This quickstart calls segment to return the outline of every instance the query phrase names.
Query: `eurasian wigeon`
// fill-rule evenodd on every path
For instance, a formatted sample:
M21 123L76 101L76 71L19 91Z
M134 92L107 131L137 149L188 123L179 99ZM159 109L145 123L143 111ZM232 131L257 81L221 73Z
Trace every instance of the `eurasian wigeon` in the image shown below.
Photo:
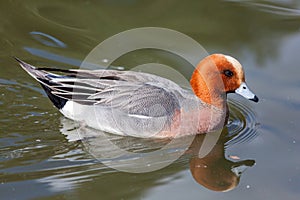
M187 90L182 88L172 81L152 74L130 71L102 70L85 70L75 69L67 70L47 68L37 68L18 59L17 60L23 69L40 83L52 102L60 111L65 116L73 120L82 122L90 127L116 134L133 136L138 137L174 137L194 134L211 132L222 128L226 122L228 114L227 97L227 93L236 93L250 100L258 102L258 98L249 89L245 82L245 75L241 64L233 57L221 54L213 54L200 61L193 73L190 80L192 90ZM53 72L60 73L55 75Z

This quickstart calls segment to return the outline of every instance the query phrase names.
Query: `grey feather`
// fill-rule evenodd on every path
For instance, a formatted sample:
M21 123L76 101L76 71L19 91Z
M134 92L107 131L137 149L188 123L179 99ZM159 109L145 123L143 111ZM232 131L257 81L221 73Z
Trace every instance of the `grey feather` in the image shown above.
M181 108L178 98L182 97L181 89L178 85L171 81L157 76L145 73L130 71L102 70L65 70L45 68L37 68L26 63L18 59L18 61L23 68L33 77L37 80L55 96L69 101L69 100L86 105L86 104L107 107L116 108L125 113L135 115L139 115L152 117L173 116L175 111ZM59 75L54 73L56 71L60 73ZM47 70L52 72L47 72Z

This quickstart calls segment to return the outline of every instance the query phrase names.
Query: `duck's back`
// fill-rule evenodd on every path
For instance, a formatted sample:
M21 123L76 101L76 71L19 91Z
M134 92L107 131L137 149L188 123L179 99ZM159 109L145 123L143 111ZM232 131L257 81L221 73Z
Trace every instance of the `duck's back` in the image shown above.
M170 129L176 119L181 112L193 112L197 107L202 105L201 101L190 91L185 90L170 80L150 74L127 71L123 72L110 70L102 72L97 70L99 79L90 84L94 87L97 86L98 91L86 98L94 103L87 103L77 99L71 100L67 102L65 107L60 110L66 116L74 120L83 121L89 126L98 129L123 135L128 135L142 137L148 137L153 136L164 130ZM75 93L81 93L75 89ZM85 113L89 113L88 117Z
M18 60L23 68L42 85L53 104L67 117L74 120L83 122L88 126L113 133L124 135L130 135L140 137L159 137L163 134L175 134L185 132L191 134L204 131L209 130L205 122L210 120L211 111L210 106L204 103L193 94L191 90L185 90L175 83L167 79L154 75L145 73L130 71L102 70L66 70L46 68L36 68L22 61Z

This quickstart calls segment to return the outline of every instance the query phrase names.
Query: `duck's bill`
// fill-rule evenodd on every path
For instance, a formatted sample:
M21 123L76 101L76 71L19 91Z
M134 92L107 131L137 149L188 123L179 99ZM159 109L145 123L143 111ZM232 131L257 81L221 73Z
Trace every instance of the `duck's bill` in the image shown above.
M258 102L259 100L257 96L250 90L246 84L247 83L242 83L239 88L236 89L235 92L236 93L242 96L247 99L251 100L255 102Z

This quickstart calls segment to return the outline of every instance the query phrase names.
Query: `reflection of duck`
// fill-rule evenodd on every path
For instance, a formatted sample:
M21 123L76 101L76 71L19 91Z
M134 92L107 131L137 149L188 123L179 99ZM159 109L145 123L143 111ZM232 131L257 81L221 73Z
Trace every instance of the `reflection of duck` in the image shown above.
M139 137L168 137L181 136L190 134L210 132L222 128L228 112L226 94L233 92L237 93L248 99L258 102L258 98L249 90L245 82L244 72L240 63L234 58L220 54L214 54L202 60L198 65L191 78L190 82L194 93L183 89L172 81L155 75L130 71L100 70L65 70L45 68L36 68L22 61L17 59L21 66L42 85L50 99L59 110L68 118L79 121L83 121L89 126L98 129L121 135L129 135ZM58 75L49 72L57 72L64 73L64 75Z
M233 137L228 137L228 132L226 128L224 128L221 136L216 144L210 152L204 157L199 156L201 150L201 146L204 138L203 135L197 135L192 143L191 148L193 156L190 160L190 169L193 176L196 182L209 189L215 191L228 191L234 189L238 184L242 173L244 169L248 166L253 166L255 162L254 160L246 160L234 162L226 159L224 149L224 144L229 141Z
M238 139L238 135L234 135L228 136L227 128L224 128L220 138L217 134L218 140L211 149L203 149L203 145L205 138L209 135L197 135L194 139L190 147L187 151L181 148L185 143L184 138L175 139L174 144L163 150L159 151L171 141L169 140L161 140L119 136L105 133L101 131L82 127L76 129L71 121L62 118L63 127L61 130L67 137L69 141L82 140L85 145L87 151L106 165L113 168L135 173L144 172L150 162L151 167L159 166L163 163L174 163L173 156L177 157L176 153L181 154L186 151L186 155L193 155L184 158L189 158L190 171L196 182L210 190L217 191L228 191L234 189L238 184L243 171L249 166L254 166L255 160L232 161L225 158L225 144L233 138ZM147 154L147 152L152 152L152 154ZM255 134L250 131L249 134ZM214 133L211 134L214 138Z

